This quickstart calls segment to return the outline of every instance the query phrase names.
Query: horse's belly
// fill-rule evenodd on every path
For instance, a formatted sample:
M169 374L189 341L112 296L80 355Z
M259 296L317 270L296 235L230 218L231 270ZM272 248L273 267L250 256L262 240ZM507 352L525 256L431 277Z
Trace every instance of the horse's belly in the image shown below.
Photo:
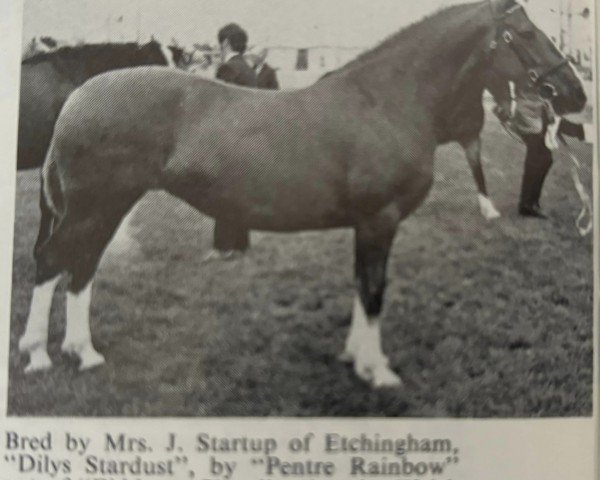
M336 227L345 222L348 216L343 176L329 172L325 174L323 170L307 168L282 161L277 162L271 158L234 155L214 158L198 154L193 162L189 158L185 163L179 161L169 162L164 174L164 184L171 193L181 197L204 213L214 218L228 218L245 224L251 229L285 231Z
M300 200L293 204L285 205L252 205L244 212L245 222L250 229L273 231L293 231L323 229L347 226L351 224L348 213L342 205L306 203Z

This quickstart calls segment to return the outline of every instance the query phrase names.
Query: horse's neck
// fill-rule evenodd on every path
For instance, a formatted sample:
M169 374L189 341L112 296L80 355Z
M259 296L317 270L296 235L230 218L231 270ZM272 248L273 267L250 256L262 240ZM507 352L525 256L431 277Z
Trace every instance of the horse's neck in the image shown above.
M446 31L435 37L432 33L429 38L414 42L412 48L402 45L388 51L383 50L363 65L357 66L347 72L347 77L364 91L384 104L403 109L406 107L406 102L413 102L415 107L421 108L438 119L450 110L457 110L465 102L471 102L483 93L483 83L479 77L481 72L479 62L481 53L477 51L483 44L483 38L489 30L491 16L482 15L481 5L472 5L470 9L463 10L457 17L448 19ZM444 26L439 24L438 29Z
M84 57L78 56L55 60L55 65L77 85L84 83L85 81L94 76L108 71L130 67L152 64L157 64L161 62L162 55L154 55L154 52L149 52L141 49L136 52L123 48L125 49L102 52L98 52L94 55Z

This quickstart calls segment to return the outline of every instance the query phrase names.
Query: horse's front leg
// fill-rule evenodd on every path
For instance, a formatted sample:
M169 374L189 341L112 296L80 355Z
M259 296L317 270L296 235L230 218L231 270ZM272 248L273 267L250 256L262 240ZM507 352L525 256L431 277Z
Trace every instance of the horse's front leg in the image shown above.
M464 150L478 189L478 198L481 214L488 220L493 220L501 216L488 195L485 179L481 162L481 138L479 136L460 142Z
M355 269L357 284L357 295L355 300L351 327L343 356L346 359L353 359L355 372L362 379L377 387L401 385L401 380L389 367L389 362L382 350L380 328L380 317L385 289L387 260L399 217L395 211L386 211L368 221L360 222L355 229Z

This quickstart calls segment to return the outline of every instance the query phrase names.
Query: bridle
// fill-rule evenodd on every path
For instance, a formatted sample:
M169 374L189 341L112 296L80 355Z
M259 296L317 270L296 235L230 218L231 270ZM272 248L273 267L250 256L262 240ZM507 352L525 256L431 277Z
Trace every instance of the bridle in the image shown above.
M527 72L529 78L533 85L539 87L539 95L544 99L549 100L553 98L558 94L555 86L545 80L549 76L561 68L569 64L569 61L565 56L561 61L541 72L536 68L536 61L529 52L515 41L515 36L511 30L511 27L506 23L506 19L516 12L522 10L523 6L518 4L512 7L502 14L498 16L495 10L493 0L489 0L489 4L496 24L496 33L495 37L490 44L490 50L495 51L501 41L508 45L517 57Z

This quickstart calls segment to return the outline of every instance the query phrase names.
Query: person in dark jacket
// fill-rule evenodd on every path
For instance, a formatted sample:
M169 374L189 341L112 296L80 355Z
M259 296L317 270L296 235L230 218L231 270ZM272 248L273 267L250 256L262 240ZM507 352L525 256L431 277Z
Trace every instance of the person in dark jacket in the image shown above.
M269 65L266 61L262 66L257 72L257 84L258 88L277 90L280 88L279 83L277 77L276 70Z
M256 73L243 57L247 47L248 36L245 30L234 23L225 26L218 33L218 40L220 45L223 62L216 71L216 78L225 82L248 87L256 88L257 84ZM213 241L213 250L207 258L230 258L237 253L244 252L249 246L249 231L244 225L240 224L238 219L232 218L220 218L216 217L215 222Z
M216 71L216 78L225 82L248 87L257 87L257 82L256 75L253 69L247 62L244 56L247 47L248 37L247 32L237 24L233 23L225 26L218 32L218 38L223 62Z
M266 48L257 54L248 54L247 57L252 65L257 76L257 88L276 90L280 88L277 76L276 70L269 65L266 60L269 51Z

